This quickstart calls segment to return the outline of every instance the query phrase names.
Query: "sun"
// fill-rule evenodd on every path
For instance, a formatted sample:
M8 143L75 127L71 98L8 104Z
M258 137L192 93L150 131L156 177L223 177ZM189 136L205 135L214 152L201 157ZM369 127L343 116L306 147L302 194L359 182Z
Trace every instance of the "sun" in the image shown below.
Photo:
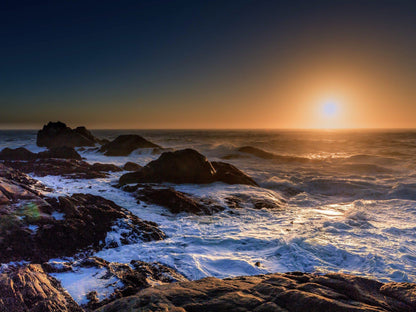
M337 116L339 112L339 105L337 101L331 100L327 100L329 101L325 101L322 105L322 112L323 116L329 118Z

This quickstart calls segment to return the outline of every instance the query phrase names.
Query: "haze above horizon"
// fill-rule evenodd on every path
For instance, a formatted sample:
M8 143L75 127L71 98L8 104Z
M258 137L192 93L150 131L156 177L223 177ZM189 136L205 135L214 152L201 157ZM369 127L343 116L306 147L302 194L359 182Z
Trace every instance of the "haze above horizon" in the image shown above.
M0 7L1 42L0 57L0 129L38 129L47 122L61 120L71 126L84 125L91 129L390 129L416 129L416 1L349 1L345 0L333 1L160 1L133 1L37 2L1 2Z

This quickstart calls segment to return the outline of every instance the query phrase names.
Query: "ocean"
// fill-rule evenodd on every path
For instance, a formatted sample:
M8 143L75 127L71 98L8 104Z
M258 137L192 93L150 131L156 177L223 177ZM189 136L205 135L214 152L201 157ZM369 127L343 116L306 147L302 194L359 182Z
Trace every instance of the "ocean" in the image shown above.
M123 246L99 251L95 255L109 261L128 263L132 260L156 261L174 268L191 280L208 276L223 277L292 271L315 272L343 272L374 278L380 281L416 282L416 131L360 130L255 130L97 130L91 132L98 137L112 139L121 134L134 133L164 147L176 149L195 148L209 159L229 162L252 177L261 187L216 183L205 185L170 185L177 190L215 201L226 207L226 198L231 196L263 200L277 204L277 208L256 209L250 200L243 200L238 208L228 209L210 216L202 216L183 213L176 215L161 207L137 202L130 194L114 187L122 173L110 173L109 178L93 180L72 180L54 176L34 177L55 190L49 196L77 193L89 193L105 197L128 209L141 218L156 222L169 238L164 240ZM54 274L78 302L84 302L86 292L100 284L96 273L88 271ZM88 162L113 163L119 165L131 161L143 165L160 156L147 150L136 150L128 157L108 157L94 151L79 151ZM44 150L36 146L36 131L0 131L0 147L25 147L32 151ZM242 146L251 146L273 154L253 155L236 151ZM118 240L116 231L108 234L107 240ZM53 259L60 262L66 259Z

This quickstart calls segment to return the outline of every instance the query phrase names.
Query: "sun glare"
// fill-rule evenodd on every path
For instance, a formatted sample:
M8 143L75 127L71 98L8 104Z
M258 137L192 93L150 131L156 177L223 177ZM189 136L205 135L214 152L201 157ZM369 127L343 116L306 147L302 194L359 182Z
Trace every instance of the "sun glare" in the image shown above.
M325 117L334 117L338 114L339 108L338 104L336 101L330 100L332 101L327 101L323 104L322 108L322 112Z

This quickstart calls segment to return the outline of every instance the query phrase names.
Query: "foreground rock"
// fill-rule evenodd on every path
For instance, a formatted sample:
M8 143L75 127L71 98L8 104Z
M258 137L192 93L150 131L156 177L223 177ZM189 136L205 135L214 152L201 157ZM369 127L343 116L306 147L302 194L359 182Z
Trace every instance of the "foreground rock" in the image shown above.
M63 159L72 159L81 160L81 157L75 149L70 147L62 146L64 147L53 147L46 151L37 153L30 152L30 151L24 148L18 148L14 149L6 148L0 151L0 160L7 160L14 161L12 160L21 161L28 161L38 159L58 158Z
M120 299L98 309L101 312L132 311L203 311L207 312L228 311L251 311L255 312L278 311L315 312L329 311L333 312L384 311L416 311L416 284L402 283L389 283L385 284L372 280L345 274L334 274L320 275L294 272L294 273L239 277L221 280L212 277L190 282L183 282L147 288L133 296Z
M205 215L210 215L216 212L224 210L224 208L218 205L212 203L204 202L199 199L193 198L189 195L182 192L177 191L171 188L156 188L146 187L136 192L136 198L147 203L159 205L168 208L170 212L175 213L185 212L194 214Z
M100 281L101 287L108 288L115 288L114 292L101 301L98 298L99 289L90 291L87 295L88 303L83 307L89 310L93 310L110 302L116 299L132 295L145 288L150 287L155 284L164 284L183 281L188 281L185 277L172 269L159 263L148 263L134 260L127 264L113 262L109 262L103 259L96 257L91 257L73 262L59 263L53 262L45 263L41 266L49 273L69 272L80 272L85 268L97 270L93 273Z
M151 162L138 171L132 173L128 173L122 176L119 181L121 185L133 183L159 183L163 182L180 183L187 183L204 184L216 182L222 182L230 184L238 184L257 185L255 181L232 165L220 162L209 162L205 156L192 149L186 149L173 152L164 152L158 159Z
M22 199L27 199L26 203L20 200L16 205L5 205L0 211L0 250L5 251L0 254L0 262L6 263L12 261L28 260L42 262L52 258L67 256L72 256L76 253L85 250L98 250L104 247L114 247L140 241L160 240L165 237L164 233L159 229L155 223L142 220L125 209L108 200L101 197L87 194L75 194L70 197L48 198L31 198L32 194L25 195ZM11 192L19 194L20 190L11 189ZM115 232L108 239L107 232ZM0 181L2 188L5 182Z
M50 122L44 126L42 130L38 131L37 138L37 145L43 147L49 147L47 148L65 146L69 147L92 146L101 141L96 138L84 127L79 127L75 129L68 128L65 123L59 122Z
M58 176L75 179L87 179L104 178L108 176L106 172L110 171L114 172L123 171L120 167L110 164L104 164L96 163L92 165L84 161L72 159L63 159L47 158L45 159L39 159L32 161L5 161L4 164L9 167L16 169L25 173L32 173L38 176L42 177L47 175Z
M139 148L159 148L161 147L149 141L138 135L121 135L117 137L117 138L101 147L100 152L103 152L107 156L128 156L130 153Z
M0 272L0 312L50 312L54 311L67 312L82 312L83 310L78 305L61 286L59 282L45 273L40 265L32 264L19 267L10 267Z

